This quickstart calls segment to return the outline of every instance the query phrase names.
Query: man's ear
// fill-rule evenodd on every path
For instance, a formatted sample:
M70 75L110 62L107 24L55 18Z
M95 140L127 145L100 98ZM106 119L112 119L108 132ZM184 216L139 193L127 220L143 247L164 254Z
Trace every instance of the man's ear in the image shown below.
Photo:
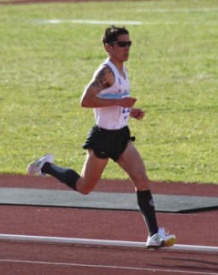
M109 52L111 51L112 46L110 44L106 43L104 45L106 51Z

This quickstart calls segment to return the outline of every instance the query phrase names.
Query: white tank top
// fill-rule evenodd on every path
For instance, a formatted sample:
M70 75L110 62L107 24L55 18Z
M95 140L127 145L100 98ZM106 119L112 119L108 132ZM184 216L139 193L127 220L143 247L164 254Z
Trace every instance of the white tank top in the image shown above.
M97 125L102 128L111 130L120 129L124 127L128 124L129 115L131 108L126 108L119 106L110 106L104 107L94 108L94 113L96 124ZM115 99L119 98L130 97L130 87L127 72L124 66L124 70L125 78L121 75L115 65L108 59L104 63L99 66L94 75L94 76L106 65L110 67L113 72L115 77L115 81L112 86L101 91L97 96L101 98Z

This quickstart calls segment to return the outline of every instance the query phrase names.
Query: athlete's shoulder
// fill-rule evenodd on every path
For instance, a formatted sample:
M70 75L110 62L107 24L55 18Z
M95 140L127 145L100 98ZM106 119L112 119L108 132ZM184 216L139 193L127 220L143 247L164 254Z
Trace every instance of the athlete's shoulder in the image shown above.
M99 68L95 71L93 79L95 81L99 81L103 83L107 83L107 87L109 84L109 86L113 84L111 83L114 83L115 76L113 71L110 66L106 63L104 63L100 65Z

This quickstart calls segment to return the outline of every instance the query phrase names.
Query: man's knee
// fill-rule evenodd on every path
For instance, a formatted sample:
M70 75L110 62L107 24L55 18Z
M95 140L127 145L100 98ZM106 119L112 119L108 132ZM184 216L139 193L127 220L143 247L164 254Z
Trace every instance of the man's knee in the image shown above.
M87 195L91 193L93 191L91 189L85 188L81 188L78 190L77 188L77 191L83 195Z
M76 187L77 192L81 193L83 195L87 195L91 193L93 189L93 187L85 184L86 183L80 182L77 183L77 189Z

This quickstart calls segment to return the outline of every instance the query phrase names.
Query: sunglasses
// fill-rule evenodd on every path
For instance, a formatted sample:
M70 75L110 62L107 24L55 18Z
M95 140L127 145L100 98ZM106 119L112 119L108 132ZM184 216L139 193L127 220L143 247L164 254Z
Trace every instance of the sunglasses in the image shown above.
M132 45L132 41L115 41L111 44L115 44L119 46L120 47L126 47L126 46L130 47Z

